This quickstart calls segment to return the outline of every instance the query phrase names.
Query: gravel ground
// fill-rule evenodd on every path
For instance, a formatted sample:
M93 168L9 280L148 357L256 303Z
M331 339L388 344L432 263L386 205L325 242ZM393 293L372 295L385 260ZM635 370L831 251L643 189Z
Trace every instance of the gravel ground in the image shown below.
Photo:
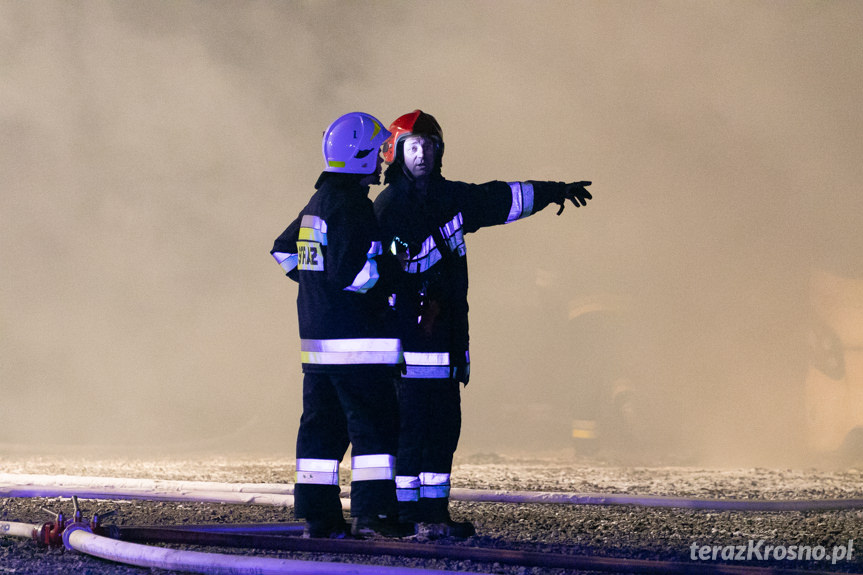
M767 560L729 561L730 565L838 572L863 572L863 510L808 512L752 512L585 505L473 503L453 501L453 517L473 520L480 535L468 541L439 543L622 558L674 561L703 566L717 562L692 560L692 546L746 546L760 542L790 550L792 546L825 547L828 561ZM453 487L491 489L685 496L708 498L769 499L863 498L863 472L856 468L826 470L800 469L712 469L692 467L632 467L562 456L535 458L476 455L458 459L453 473ZM293 457L207 456L192 457L99 457L92 454L34 456L0 450L0 471L7 473L53 474L251 483L285 483L293 481ZM116 509L118 513L105 522L124 525L199 523L282 522L294 520L291 508L219 504L81 500L85 516ZM91 575L169 572L120 565L62 549L45 549L26 539L0 537L0 574L82 573ZM459 571L525 575L544 573L559 574L580 572L445 560L417 560L395 557L362 557L351 561L384 565L402 565ZM43 507L72 514L69 499L44 499L0 498L2 520L39 524L51 519ZM347 562L344 556L278 552L253 552L259 556ZM851 560L829 561L833 548L854 540ZM231 553L253 553L235 549L205 549Z

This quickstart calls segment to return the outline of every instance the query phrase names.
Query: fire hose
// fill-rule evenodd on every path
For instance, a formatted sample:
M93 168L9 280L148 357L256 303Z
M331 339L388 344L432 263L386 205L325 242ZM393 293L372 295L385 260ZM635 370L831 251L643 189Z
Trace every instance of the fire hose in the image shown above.
M279 550L465 560L543 567L643 573L693 573L697 574L734 573L770 574L801 573L793 570L641 560L475 547L382 541L304 539L290 536L300 534L302 524L200 525L133 527L103 527L97 515L89 524L83 523L76 498L173 500L286 505L292 504L291 485L243 484L218 484L211 482L174 482L112 478L86 478L63 476L29 476L0 474L0 495L19 497L62 497L70 494L75 504L74 522L68 523L58 514L57 521L40 526L21 523L0 522L0 535L31 537L45 544L57 543L58 537L70 549L129 564L204 573L445 573L418 569L389 571L382 567L349 565L350 571L342 571L346 564L332 564L322 568L323 563L237 556L164 549L139 544L152 542L227 546ZM626 496L614 494L581 494L453 489L452 498L464 501L598 505L631 505L757 511L848 509L863 507L863 499L805 500L724 500L654 496ZM269 493L255 493L255 488ZM53 479L60 485L49 485Z
M293 506L293 486L289 484L260 484L115 478L16 474L0 474L0 496L13 497L77 497L93 499L142 499L164 501L184 501L285 506ZM863 498L828 499L724 499L651 495L631 495L607 493L570 493L535 491L492 490L452 488L450 500L470 502L588 505L621 505L735 511L817 511L863 508ZM349 489L342 489L342 509L350 510Z

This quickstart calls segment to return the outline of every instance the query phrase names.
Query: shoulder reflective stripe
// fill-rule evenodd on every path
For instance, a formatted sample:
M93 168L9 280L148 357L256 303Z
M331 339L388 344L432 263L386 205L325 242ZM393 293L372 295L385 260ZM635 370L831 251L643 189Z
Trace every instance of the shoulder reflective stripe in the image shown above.
M404 354L404 358L407 365L442 366L448 366L450 362L448 352L406 352Z
M410 489L419 488L421 484L418 476L399 476L395 476L396 488L399 489Z
M399 364L403 358L400 340L383 338L360 338L358 339L325 339L321 340L301 339L301 363L327 365L376 364Z
M395 457L388 454L376 454L370 455L352 456L352 481L393 480L394 476Z
M505 223L510 223L527 216L531 215L533 208L534 196L534 192L532 184L525 182L508 182L512 192L512 203L508 217Z
M445 473L423 472L419 474L419 480L423 486L433 486L450 485L450 473Z
M365 293L375 285L379 278L375 257L382 253L382 247L380 242L373 241L370 248L367 253L367 260L363 268L355 278L352 284L344 290L360 293Z
M325 221L317 216L309 215L304 215L301 221L301 227L299 233L299 240L316 241L323 245L327 245L327 225Z
M296 483L334 485L338 485L339 481L338 472L339 460L314 459L304 458L296 460Z
M463 217L460 211L452 220L440 228L441 233L451 251L461 256L466 256L466 248L464 240L463 227Z
M285 272L288 273L297 267L298 255L294 253L274 252L272 255Z

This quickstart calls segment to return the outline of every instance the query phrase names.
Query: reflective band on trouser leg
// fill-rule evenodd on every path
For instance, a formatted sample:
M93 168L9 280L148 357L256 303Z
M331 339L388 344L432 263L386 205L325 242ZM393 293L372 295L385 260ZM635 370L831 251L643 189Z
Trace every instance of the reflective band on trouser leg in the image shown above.
M403 502L414 501L418 501L420 488L421 486L419 477L415 476L395 476L397 500Z
M375 364L396 365L402 361L401 343L399 339L373 338L358 338L356 339L301 339L301 361L305 364L332 365Z
M508 182L512 192L512 205L507 219L505 223L510 223L527 216L531 215L533 209L534 195L533 185L526 182Z
M450 493L450 473L435 473L425 472L418 475L421 483L420 492L420 498L448 498Z
M376 454L372 455L352 456L352 481L393 480L394 476L395 457L388 454Z
M338 472L339 460L317 459L313 459L305 458L296 460L296 483L303 484L339 485L339 481Z
M441 379L446 379L451 376L450 367L449 353L445 352L433 353L405 352L404 357L406 365L406 373L401 377L406 378Z

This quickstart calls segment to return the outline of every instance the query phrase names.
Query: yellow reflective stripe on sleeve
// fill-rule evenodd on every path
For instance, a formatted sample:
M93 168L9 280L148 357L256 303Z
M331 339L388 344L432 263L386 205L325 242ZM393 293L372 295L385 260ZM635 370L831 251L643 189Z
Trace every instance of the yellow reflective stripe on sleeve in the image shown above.
M299 233L299 239L302 240L319 242L323 245L327 245L327 226L326 221L319 217L311 215L303 215L301 222L301 227Z

